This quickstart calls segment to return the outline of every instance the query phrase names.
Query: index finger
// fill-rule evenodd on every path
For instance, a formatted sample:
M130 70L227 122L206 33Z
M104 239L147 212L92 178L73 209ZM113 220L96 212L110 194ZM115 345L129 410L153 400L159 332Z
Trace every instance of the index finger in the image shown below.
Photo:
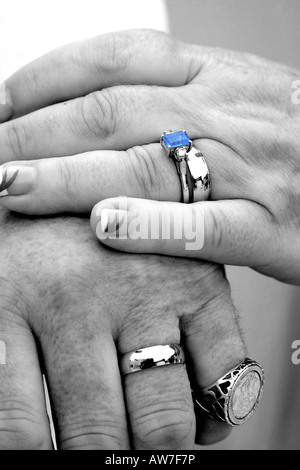
M89 40L67 45L53 51L27 65L18 71L5 82L10 91L14 107L14 117L26 114L40 108L59 102L72 99L115 84L140 84L170 86L180 86L188 82L195 74L198 64L191 68L192 54L187 53L187 46L161 32L149 30L132 30L98 36Z

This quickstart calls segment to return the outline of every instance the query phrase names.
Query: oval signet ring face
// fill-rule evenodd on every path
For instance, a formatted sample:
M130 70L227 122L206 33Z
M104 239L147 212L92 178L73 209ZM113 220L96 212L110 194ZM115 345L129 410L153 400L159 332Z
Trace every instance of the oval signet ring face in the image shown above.
M247 358L239 365L213 384L198 391L194 391L194 402L214 420L224 421L233 426L241 425L249 419L253 414L260 400L261 395L264 383L264 372L260 364Z

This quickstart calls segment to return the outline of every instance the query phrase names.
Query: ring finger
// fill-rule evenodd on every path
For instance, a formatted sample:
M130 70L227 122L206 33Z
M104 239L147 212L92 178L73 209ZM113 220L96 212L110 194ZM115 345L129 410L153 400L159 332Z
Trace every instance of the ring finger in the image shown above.
M2 180L4 184L0 185L1 204L8 209L29 214L44 214L64 212L89 212L98 201L112 197L124 196L176 202L180 201L181 195L181 186L174 163L157 143L128 149L124 151L104 151L90 152L70 157L27 161L22 163L14 162L2 166ZM244 161L234 162L242 176L237 179L231 170L230 162L234 157L234 152L227 147L212 140L202 139L195 142L204 153L210 170L212 182L212 189L211 198L215 200L239 198L251 193L251 186L257 183L257 179L251 177L251 171Z
M124 386L127 408L129 414L134 448L139 450L152 449L192 449L196 439L197 443L207 444L221 440L229 434L231 427L226 423L211 422L210 418L197 415L197 427L191 393L191 383L201 388L208 385L241 362L246 356L245 347L240 331L235 310L231 302L228 285L221 271L216 274L216 270L212 267L203 283L208 282L207 292L211 291L211 280L216 279L216 289L212 297L200 300L196 295L177 317L173 312L168 315L161 316L161 307L164 299L158 298L152 308L151 326L145 329L144 322L134 315L127 319L118 342L118 348L121 355L131 352L135 343L137 349L155 345L181 343L187 355L187 367L178 364L165 367L151 368L134 373L129 373L124 376ZM131 323L134 322L134 334Z

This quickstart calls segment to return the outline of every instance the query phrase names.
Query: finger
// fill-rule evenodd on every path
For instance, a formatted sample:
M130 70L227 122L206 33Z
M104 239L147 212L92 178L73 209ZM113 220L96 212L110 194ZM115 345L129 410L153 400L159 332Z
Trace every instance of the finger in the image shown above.
M124 390L130 425L133 448L137 450L190 450L194 448L195 438L195 418L190 385L185 366L178 364L134 373L123 376ZM173 313L166 309L163 316L161 310L164 300L162 295L156 295L161 291L154 281L149 287L155 301L151 303L151 322L145 323L145 314L149 308L142 305L139 306L138 316L128 319L121 328L118 343L118 349L121 356L137 349L150 346L180 343L180 332L178 318L174 317Z
M174 162L165 153L159 144L150 144L120 152L114 151L105 151L91 152L71 157L48 159L24 162L13 162L2 166L2 183L0 187L1 204L8 209L29 214L45 214L68 211L75 212L89 212L96 203L103 199L125 195L129 197L145 198L166 201L180 201L181 195L180 183ZM251 185L256 183L257 179L248 177L250 171L242 161L238 168L246 178L234 178L231 170L230 163L234 157L229 149L217 142L206 140L200 140L201 148L204 152L209 166L213 183L212 188L212 199L219 199L241 197L244 193L251 193ZM219 156L224 162L224 154L227 159L227 166L223 163L219 164Z
M178 86L187 83L201 64L199 50L197 56L193 57L194 67L192 67L192 56L186 52L186 46L161 32L147 30L127 31L103 35L86 41L68 45L53 51L24 67L7 80L7 85L11 93L15 109L15 117L49 105L88 94L89 93L116 84L144 84L170 86Z
M206 283L208 292L211 287L211 281L210 276L213 271L214 292L212 297L203 305L199 314L189 314L190 305L186 307L181 320L182 341L187 355L187 364L193 390L201 389L208 386L218 380L244 360L247 355L239 324L237 313L232 303L229 286L221 270L214 268L202 281L204 292ZM196 409L197 422L196 443L205 445L217 442L228 436L233 428L226 423L213 421L206 415Z
M126 450L130 449L127 427L126 413L115 345L108 327L103 320L107 314L103 299L87 299L82 303L85 307L84 316L81 309L71 302L68 293L67 308L61 300L59 315L61 319L54 335L49 335L49 328L53 330L52 319L45 320L45 329L37 332L42 346L50 392L53 416L59 450Z
M138 85L124 86L118 85L94 92L86 96L62 103L56 104L3 124L0 128L0 153L2 163L13 160L23 160L65 156L100 149L124 150L137 145L158 141L163 131L172 128L183 129L188 123L190 138L211 137L221 140L228 119L225 115L218 119L218 125L215 124L215 112L209 101L207 88L199 86L199 96L201 93L201 107L191 98L192 94L188 87L170 88L166 87ZM186 116L186 109L189 109L189 120ZM198 119L192 119L193 114Z
M0 450L52 450L52 445L49 421L47 414L42 377L34 338L26 322L19 314L15 314L6 302L7 287L2 281L1 292L0 323L1 323L0 342ZM18 301L15 301L13 310L17 310Z
M91 224L94 232L102 243L115 249L128 252L139 253L153 253L174 256L197 258L204 259L220 263L261 267L278 251L279 244L268 212L260 206L252 202L240 200L210 201L190 205L170 202L159 202L127 198L117 198L104 201L95 206L91 218Z
M231 301L229 287L222 270L218 266L207 265L201 280L201 290L203 294L199 297L199 273L200 265L194 261L180 260L180 264L172 262L172 274L168 279L168 286L172 293L174 305L178 305L178 315L169 309L164 309L164 316L160 311L164 307L166 294L159 289L159 280L148 271L147 278L150 290L148 295L151 300L151 323L145 328L145 314L147 299L139 305L139 310L126 320L121 328L118 348L121 355L150 345L174 343L181 343L187 353L186 365L189 377L186 381L186 368L179 365L146 370L124 376L124 387L134 445L135 449L192 449L195 436L195 424L194 407L191 401L191 384L201 388L210 384L245 358L245 348L239 327L236 313ZM207 416L201 417L197 414L197 442L203 444L213 443L225 438L231 432L231 427L225 423L212 422ZM180 276L182 289L172 289L172 280L176 286Z
M156 145L158 151L156 158L157 170L161 169L161 175L156 174L156 170L150 162L148 148L141 149L139 158L135 150L124 152L105 151L89 153L72 157L39 160L27 162L7 164L2 167L2 183L0 187L1 204L11 210L34 214L41 214L70 211L79 212L90 211L95 204L102 198L123 194L144 197L149 190L149 195L154 192L159 198L179 200L180 196L180 187L174 164L164 154L160 146ZM176 183L172 186L166 186L168 180ZM161 156L164 160L164 165L160 160ZM153 180L158 176L158 181Z

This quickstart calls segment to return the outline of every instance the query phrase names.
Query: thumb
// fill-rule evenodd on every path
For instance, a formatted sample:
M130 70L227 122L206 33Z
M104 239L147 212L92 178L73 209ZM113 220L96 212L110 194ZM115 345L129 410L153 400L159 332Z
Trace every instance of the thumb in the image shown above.
M91 217L91 225L94 232L101 242L115 249L128 252L141 253L153 253L174 256L188 257L205 259L216 263L250 266L262 265L270 261L274 256L276 241L270 215L265 208L253 202L242 200L232 200L200 202L193 204L186 204L170 202L162 202L130 198L115 198L105 200L94 207Z

